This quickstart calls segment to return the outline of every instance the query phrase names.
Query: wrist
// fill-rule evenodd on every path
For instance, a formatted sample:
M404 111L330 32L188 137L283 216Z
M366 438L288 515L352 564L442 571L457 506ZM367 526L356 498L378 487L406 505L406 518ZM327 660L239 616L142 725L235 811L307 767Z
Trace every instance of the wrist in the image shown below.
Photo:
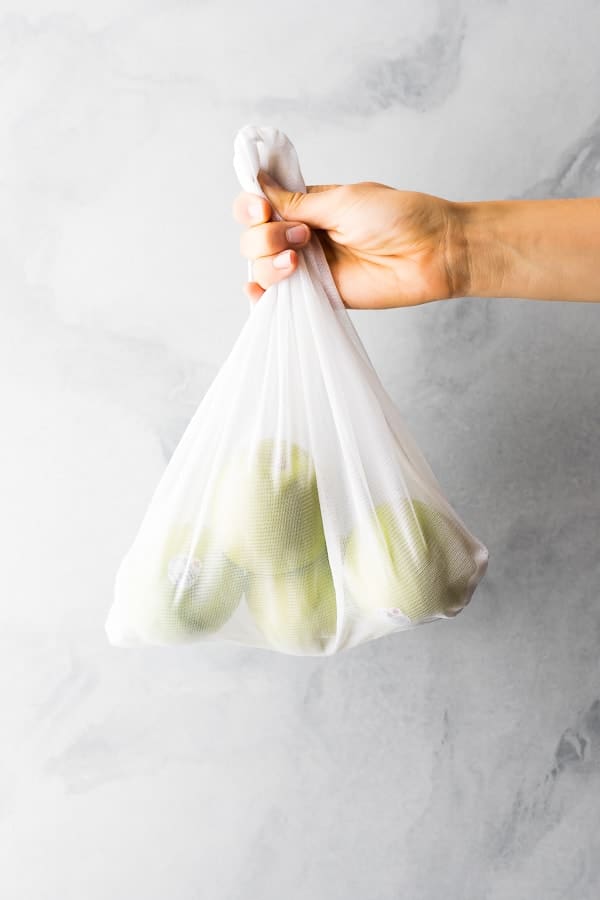
M600 296L600 261L599 246L600 198L562 198L559 199L488 201L449 204L449 221L446 259L452 296L511 297L538 299L597 301Z
M506 255L506 243L502 237L502 228L508 211L506 202L502 201L480 202L451 202L450 207L451 217L449 263L452 273L453 297L479 297L502 296L507 274L508 262Z

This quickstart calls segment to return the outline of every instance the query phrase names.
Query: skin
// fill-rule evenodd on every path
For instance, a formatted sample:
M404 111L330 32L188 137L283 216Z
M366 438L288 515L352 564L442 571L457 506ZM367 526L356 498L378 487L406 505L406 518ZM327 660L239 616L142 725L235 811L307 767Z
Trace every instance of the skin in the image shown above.
M400 190L374 182L340 185L310 185L306 194L287 192L262 171L258 180L267 198L241 192L234 201L233 215L245 227L240 241L241 254L252 261L254 280L243 287L251 302L257 302L267 288L289 276L298 265L298 251L315 235L320 240L340 294L347 308L375 309L410 306L457 297L508 297L529 299L600 302L600 198L507 201L453 202L427 194ZM283 221L270 221L275 208Z

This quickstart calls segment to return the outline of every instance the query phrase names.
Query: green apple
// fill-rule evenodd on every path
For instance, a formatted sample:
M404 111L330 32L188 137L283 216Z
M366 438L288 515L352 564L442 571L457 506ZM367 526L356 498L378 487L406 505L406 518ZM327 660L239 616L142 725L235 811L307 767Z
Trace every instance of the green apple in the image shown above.
M395 506L384 504L378 506L368 519L358 525L347 543L344 562L345 582L351 600L365 612L393 622L416 622L436 616L454 614L461 607L461 596L474 569L474 563L462 534L446 516L419 500L406 500Z
M135 563L131 560L122 573L118 588L126 598L134 629L149 639L168 643L192 638L200 633L216 632L231 616L238 606L246 584L246 573L241 570L216 547L207 530L203 530L194 542L193 528L187 524L172 525L155 558L149 551L143 559L138 553Z
M173 589L173 604L178 620L190 631L216 631L229 619L239 604L245 586L246 574L219 550L205 529L197 540L193 548L190 541L178 554L169 557L167 565L167 578Z
M238 452L226 465L217 480L211 507L211 525L217 544L234 563L254 573L273 575L297 570L316 560L325 551L325 539L314 467L308 454L293 443L264 439L246 454Z
M337 613L336 594L327 556L325 552L320 559L299 571L275 575L250 575L247 602L254 619L271 646L286 652L298 654L322 651L331 637L335 635Z

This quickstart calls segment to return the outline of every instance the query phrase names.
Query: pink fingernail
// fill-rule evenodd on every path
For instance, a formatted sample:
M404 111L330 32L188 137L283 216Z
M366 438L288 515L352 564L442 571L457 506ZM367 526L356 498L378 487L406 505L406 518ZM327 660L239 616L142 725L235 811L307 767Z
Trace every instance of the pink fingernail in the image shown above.
M273 266L278 269L283 269L291 267L291 252L288 250L277 255L273 260Z
M308 231L307 227L303 224L289 227L286 231L286 239L291 243L302 243L306 239Z

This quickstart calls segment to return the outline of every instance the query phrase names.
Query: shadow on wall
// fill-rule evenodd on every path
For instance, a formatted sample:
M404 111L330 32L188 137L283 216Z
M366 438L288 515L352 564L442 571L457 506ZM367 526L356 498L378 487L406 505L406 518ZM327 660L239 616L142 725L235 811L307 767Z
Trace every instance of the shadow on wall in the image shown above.
M487 585L502 574L521 577L539 585L550 571L566 583L587 571L587 580L598 565L597 536L600 530L600 502L596 472L600 439L600 385L596 353L600 338L600 318L597 304L545 302L513 299L468 299L430 305L422 310L415 331L423 367L410 413L417 433L427 434L426 453L443 483L448 475L457 487L454 497L460 507L479 512L482 538L492 549ZM558 163L555 174L534 185L523 197L571 197L600 195L600 116ZM448 473L447 447L454 447L455 471Z

